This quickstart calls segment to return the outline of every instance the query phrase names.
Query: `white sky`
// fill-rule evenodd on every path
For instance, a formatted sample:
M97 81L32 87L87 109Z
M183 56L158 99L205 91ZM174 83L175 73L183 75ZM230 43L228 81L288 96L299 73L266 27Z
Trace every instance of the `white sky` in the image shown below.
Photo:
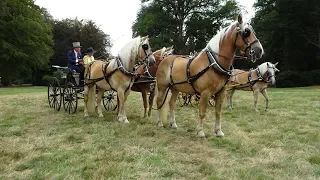
M132 32L131 27L136 18L136 15L140 8L140 0L35 0L35 3L41 7L46 8L55 19L73 18L78 17L78 19L89 19L94 21L100 26L103 31L111 36L111 41L113 42L113 46L111 49L112 54L116 55L122 46L126 43L131 40L132 36ZM248 12L243 12L245 17L251 17L254 13L252 6L255 0L237 0L240 4L246 7Z

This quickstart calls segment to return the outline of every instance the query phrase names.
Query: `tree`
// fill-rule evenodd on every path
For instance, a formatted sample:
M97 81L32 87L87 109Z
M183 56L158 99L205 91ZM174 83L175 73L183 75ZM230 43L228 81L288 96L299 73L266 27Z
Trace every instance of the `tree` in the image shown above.
M151 38L152 47L156 49L160 48L163 46L169 46L174 45L178 54L189 54L190 51L198 51L205 47L206 41L209 41L216 32L230 20L234 18L239 11L239 9L235 0L156 0L143 0L141 1L148 5L142 5L141 9L138 13L136 21L133 25L133 36L142 35L149 35Z
M93 47L97 52L95 55L96 58L107 58L109 55L109 50L111 46L110 36L102 31L99 26L94 23L93 21L89 20L65 19L61 21L54 21L53 23L54 47L54 55L51 62L52 64L57 65L66 66L67 64L66 56L68 51L72 49L72 42L78 41L81 42L83 55L88 47Z
M320 2L316 0L259 0L254 4L257 11L253 21L255 29L265 49L266 54L264 59L270 61L276 62L276 61L280 62L280 69L286 71L290 70L299 71L309 71L313 69L320 69Z
M20 77L31 78L33 70L42 69L46 67L53 52L52 49L53 42L51 25L46 21L39 7L34 4L33 0L1 0L0 3L0 74L4 85L11 85L12 80Z

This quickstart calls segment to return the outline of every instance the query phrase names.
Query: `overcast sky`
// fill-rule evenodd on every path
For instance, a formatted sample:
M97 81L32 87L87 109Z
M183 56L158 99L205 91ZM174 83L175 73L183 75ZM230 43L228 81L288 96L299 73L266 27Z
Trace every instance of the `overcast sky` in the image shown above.
M55 19L73 18L78 17L78 19L89 19L95 21L101 28L104 32L110 35L112 40L113 44L111 51L113 55L117 54L120 48L132 38L132 32L131 27L136 18L136 14L140 8L140 0L35 0L35 3L41 7L46 8ZM240 4L246 7L247 12L243 15L247 17L251 17L254 13L252 6L255 0L237 0Z

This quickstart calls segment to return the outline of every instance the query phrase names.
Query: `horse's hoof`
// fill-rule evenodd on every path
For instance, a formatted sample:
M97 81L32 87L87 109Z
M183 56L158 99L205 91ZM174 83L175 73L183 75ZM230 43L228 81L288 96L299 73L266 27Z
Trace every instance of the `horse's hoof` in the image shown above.
M219 131L216 131L216 137L223 137L224 135L224 134L221 130L217 130Z
M259 110L255 109L255 112L259 112Z
M98 114L100 115L97 117L102 118L104 117L103 114Z
M201 138L205 138L205 134L203 130L202 130L198 132L197 136Z
M161 128L163 128L164 127L162 122L158 122L158 125L157 126Z
M84 117L88 117L90 116L86 113L85 112Z
M128 124L129 122L127 118L126 117L123 121L123 123Z
M171 128L176 129L179 127L175 124L177 123L172 123L174 124L170 124Z

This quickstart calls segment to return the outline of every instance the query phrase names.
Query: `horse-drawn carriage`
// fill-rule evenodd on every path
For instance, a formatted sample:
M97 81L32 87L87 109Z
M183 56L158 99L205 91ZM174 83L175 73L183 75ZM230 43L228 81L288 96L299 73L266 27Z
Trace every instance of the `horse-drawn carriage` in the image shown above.
M78 106L78 99L84 99L83 89L84 91L84 85L80 81L80 73L75 73L67 67L53 66L52 67L57 69L56 73L54 73L54 76L49 78L48 85L48 99L49 107L53 108L57 111L60 111L62 103L65 111L73 115L76 111ZM109 111L111 110L115 110L117 106L117 96L116 92L112 91L105 91L103 98L103 104L105 109Z

